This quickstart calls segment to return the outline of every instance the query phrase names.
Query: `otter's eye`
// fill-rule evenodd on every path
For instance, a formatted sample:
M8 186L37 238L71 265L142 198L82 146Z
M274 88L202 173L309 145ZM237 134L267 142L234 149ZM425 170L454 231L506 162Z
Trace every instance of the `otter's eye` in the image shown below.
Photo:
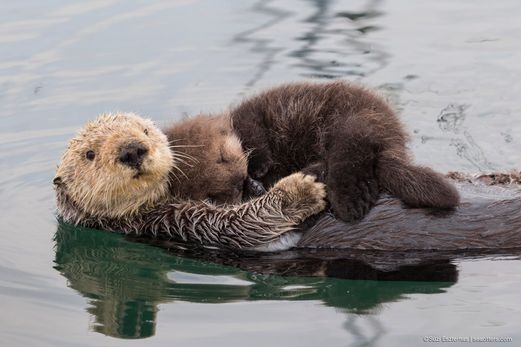
M148 129L144 129L144 134L147 135L148 135L149 131L148 133Z
M95 157L95 155L94 151L90 150L88 151L87 151L85 155L87 159L92 161Z

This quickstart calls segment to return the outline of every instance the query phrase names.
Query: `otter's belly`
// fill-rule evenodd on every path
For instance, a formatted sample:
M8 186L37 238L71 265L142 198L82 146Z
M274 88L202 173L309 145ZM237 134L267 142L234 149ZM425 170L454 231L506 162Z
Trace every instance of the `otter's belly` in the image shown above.
M455 211L439 211L404 207L399 200L389 197L381 198L377 204L363 220L355 223L345 223L326 213L311 227L305 231L296 247L311 248L346 248L368 250L404 251L409 250L456 250L479 249L502 249L521 248L521 193L519 186L509 189L504 187L470 183L455 183L462 196L462 202Z

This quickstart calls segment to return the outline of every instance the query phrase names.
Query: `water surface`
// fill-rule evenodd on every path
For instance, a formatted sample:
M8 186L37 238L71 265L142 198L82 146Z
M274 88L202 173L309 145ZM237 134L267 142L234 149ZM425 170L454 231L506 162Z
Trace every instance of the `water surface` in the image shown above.
M441 171L456 170L474 172L520 168L521 103L521 33L519 1L345 1L321 0L279 1L216 1L212 0L134 1L109 0L82 2L53 0L0 3L0 200L1 222L0 261L0 340L4 346L124 346L200 345L371 346L422 346L424 336L474 337L489 336L513 338L512 343L486 343L492 345L517 345L521 339L520 261L512 257L453 259L425 268L392 269L372 263L370 267L354 261L341 264L352 273L342 278L309 277L320 273L314 262L283 276L255 271L254 262L244 270L230 263L195 260L104 232L66 227L56 221L51 179L66 142L83 123L103 111L124 110L148 115L162 124L197 112L220 111L253 91L284 81L308 79L349 79L380 89L399 110L412 135L411 148L417 161ZM422 281L409 274L425 271L430 275Z

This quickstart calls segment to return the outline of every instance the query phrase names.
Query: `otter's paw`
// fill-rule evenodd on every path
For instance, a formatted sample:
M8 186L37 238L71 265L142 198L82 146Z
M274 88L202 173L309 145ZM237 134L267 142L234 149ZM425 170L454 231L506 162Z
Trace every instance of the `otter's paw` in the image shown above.
M312 215L319 213L326 207L326 203L325 199L326 195L326 186L322 183L317 182L315 177L298 172L284 178L277 182L273 189L281 191L284 197L283 206L285 212L292 214L294 219L298 222L302 221Z

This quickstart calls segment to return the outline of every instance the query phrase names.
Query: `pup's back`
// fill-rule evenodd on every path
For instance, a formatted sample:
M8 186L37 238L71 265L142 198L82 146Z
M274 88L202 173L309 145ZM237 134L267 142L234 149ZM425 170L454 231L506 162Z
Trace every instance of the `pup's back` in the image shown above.
M406 147L408 136L398 117L384 99L364 88L343 82L326 83L293 83L275 87L245 100L231 111L233 126L246 151L251 151L249 173L269 185L281 177L321 162L325 170L324 180L328 187L328 196L339 217L346 220L357 219L363 216L375 202L380 188L388 191L412 206L450 208L458 205L459 199L457 190L441 176L432 170L414 165L410 159Z

